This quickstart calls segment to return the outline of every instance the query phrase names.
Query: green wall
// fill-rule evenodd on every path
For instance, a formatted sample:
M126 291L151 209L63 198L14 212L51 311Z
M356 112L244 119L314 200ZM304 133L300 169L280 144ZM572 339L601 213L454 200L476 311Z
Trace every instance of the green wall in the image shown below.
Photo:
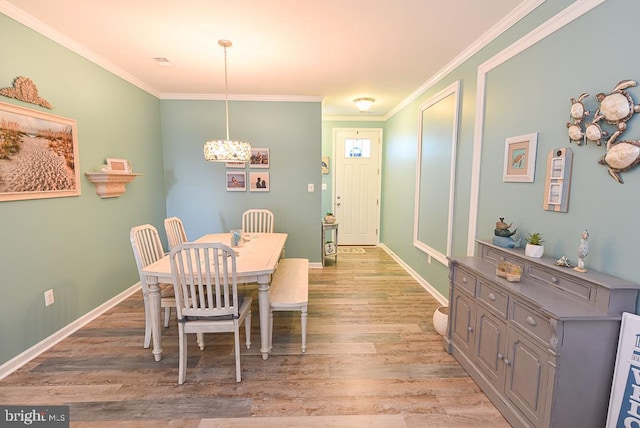
M40 96L48 100L55 109L50 110L2 96L0 101L77 120L81 196L73 197L0 202L0 218L2 222L0 257L3 297L0 302L0 364L4 363L92 310L137 282L137 274L128 237L132 225L149 222L160 226L165 213L160 124L160 103L156 98L0 13L0 38L3 42L3 56L0 68L0 87L10 86L17 76L29 77L36 84ZM135 171L144 174L128 185L126 193L120 198L100 199L83 173L99 169L107 157L127 158L131 161ZM52 287L56 303L45 308L43 293Z
M319 102L229 102L230 138L250 141L252 147L269 149L270 162L268 170L245 167L231 171L245 171L249 182L250 173L268 171L270 180L269 192L227 192L225 186L226 164L205 161L203 157L203 143L209 139L223 138L226 134L225 125L224 102L208 101L161 101L167 214L180 217L183 221L189 239L213 232L225 232L232 228L241 227L241 216L244 211L251 208L267 208L275 214L275 231L288 233L286 256L307 258L312 262L320 262L321 174L321 106ZM307 184L313 184L315 192L308 192Z
M501 216L518 227L519 237L533 231L543 232L545 240L545 255L556 258L565 255L575 262L582 229L589 228L591 251L585 262L588 268L640 283L640 275L635 268L635 244L640 236L629 219L640 209L640 202L637 197L640 178L640 168L622 174L625 184L617 184L597 162L606 150L593 144L578 146L568 141L566 124L569 120L570 99L584 92L591 94L586 106L593 112L596 108L595 95L599 92L609 93L620 80L628 79L640 80L640 60L634 53L637 40L634 27L640 4L632 0L608 0L488 72L484 94L484 107L477 230L477 238L491 240L496 220ZM477 97L478 68L484 63L504 54L513 45L534 36L539 27L558 14L570 12L585 2L547 1L435 84L386 122L383 160L382 242L443 295L448 296L447 268L437 262L426 263L426 255L412 246L415 175L417 147L418 107L425 101L456 80L461 80L462 95L458 145L453 247L453 255L465 255L467 251ZM544 185L547 155L553 148L569 147L574 153L573 173L568 214L543 210ZM503 183L502 178L505 138L539 132L535 183ZM640 118L634 117L624 135L626 139L640 140ZM640 88L630 88L629 93L640 103ZM406 193L394 192L398 182L405 183ZM616 23L605 27L604 22Z

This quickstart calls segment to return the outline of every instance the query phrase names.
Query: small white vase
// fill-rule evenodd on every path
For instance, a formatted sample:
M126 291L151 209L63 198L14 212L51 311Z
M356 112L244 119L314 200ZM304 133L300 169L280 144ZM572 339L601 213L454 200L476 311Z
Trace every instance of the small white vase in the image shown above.
M543 256L544 250L544 246L542 245L536 245L526 244L525 249L525 255L531 257L536 258L540 258Z
M437 308L434 312L433 317L433 324L435 329L437 333L443 336L446 334L448 321L449 311L449 306L442 306Z

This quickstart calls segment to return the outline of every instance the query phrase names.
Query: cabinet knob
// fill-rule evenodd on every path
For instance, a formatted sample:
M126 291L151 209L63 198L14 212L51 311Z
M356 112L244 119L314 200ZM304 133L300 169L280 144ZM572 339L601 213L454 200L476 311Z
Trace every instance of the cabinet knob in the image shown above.
M536 320L530 316L526 318L526 321L527 323L532 326L536 326L537 324Z
M496 296L492 293L488 293L490 294L488 296L490 300L494 301L496 300Z
M500 353L499 352L497 356L499 360L503 360L504 359L504 355Z
M556 283L558 282L558 279L555 277L551 277L551 282Z
M509 366L511 364L509 360L505 358L504 361L505 365Z
M467 328L468 332L473 332L473 328L470 326Z
M507 260L506 259L504 256L500 256L500 260L503 261Z
M467 283L468 281L467 277L463 277L462 280L463 283Z

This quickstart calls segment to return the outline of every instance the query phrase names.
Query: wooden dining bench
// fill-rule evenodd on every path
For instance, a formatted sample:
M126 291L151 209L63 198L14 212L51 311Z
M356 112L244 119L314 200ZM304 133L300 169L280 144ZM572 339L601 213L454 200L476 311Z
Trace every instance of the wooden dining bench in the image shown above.
M272 349L273 325L273 311L301 311L301 317L302 352L306 352L306 335L308 300L308 286L309 264L308 259L296 258L284 258L279 261L277 268L272 278L269 294L270 310L269 343L269 349Z

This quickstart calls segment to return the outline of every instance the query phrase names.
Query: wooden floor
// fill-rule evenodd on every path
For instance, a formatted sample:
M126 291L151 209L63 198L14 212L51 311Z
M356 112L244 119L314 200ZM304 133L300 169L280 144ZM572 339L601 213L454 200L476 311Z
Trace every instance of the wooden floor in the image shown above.
M254 297L251 350L242 347L242 383L235 383L232 334L210 334L205 336L206 349L200 352L193 335L190 339L186 384L177 386L178 348L174 312L170 328L163 330L164 359L155 363L150 349L143 349L144 317L142 295L137 293L0 382L0 405L69 405L72 427L356 427L510 427L497 410L455 360L443 350L440 337L433 329L431 318L438 303L382 249L367 246L365 254L340 254L336 264L330 259L324 269L311 269L307 353L301 354L299 312L279 312L274 314L274 349L267 362L261 359L257 293L251 285L247 289Z

